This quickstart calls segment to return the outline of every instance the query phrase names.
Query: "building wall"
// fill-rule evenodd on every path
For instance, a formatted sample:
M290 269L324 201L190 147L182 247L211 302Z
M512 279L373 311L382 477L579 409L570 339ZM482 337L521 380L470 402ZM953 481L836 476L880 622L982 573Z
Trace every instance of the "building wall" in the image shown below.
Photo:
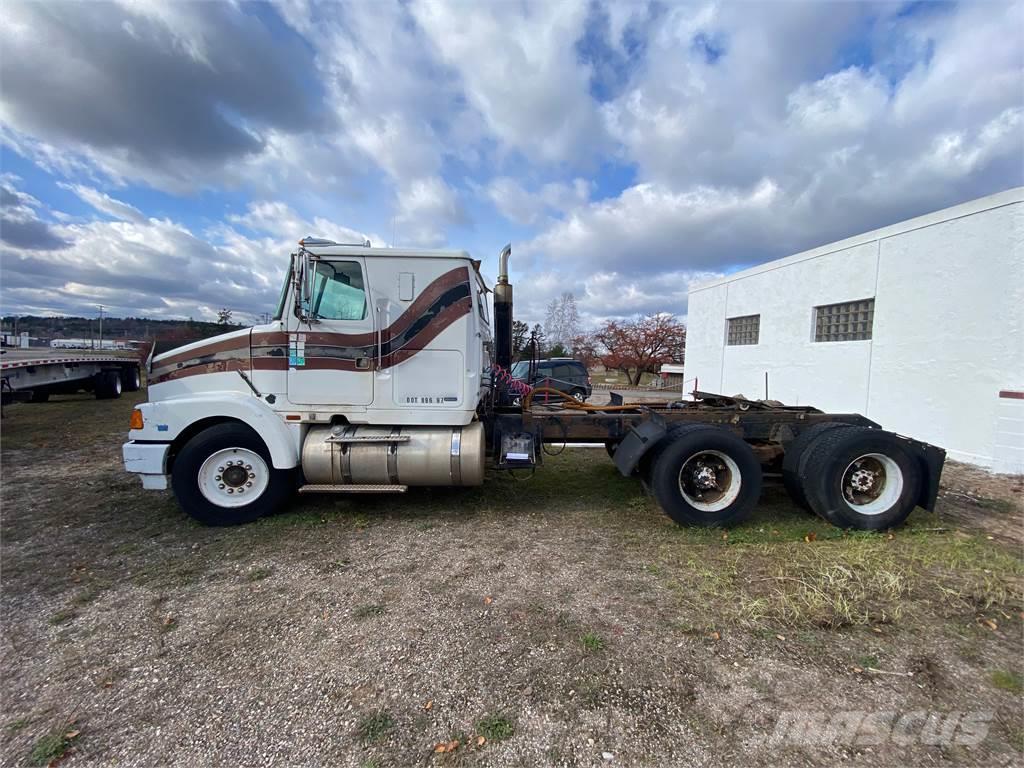
M792 404L811 404L828 411L863 413L888 429L945 447L952 457L1001 471L1024 472L1024 401L1012 395L1024 391L1024 187L985 198L767 264L691 290L689 301L686 379L698 378L702 390L764 398L767 371L768 397ZM814 306L875 297L872 339L863 341L813 342ZM726 346L726 318L760 314L759 344L747 346Z

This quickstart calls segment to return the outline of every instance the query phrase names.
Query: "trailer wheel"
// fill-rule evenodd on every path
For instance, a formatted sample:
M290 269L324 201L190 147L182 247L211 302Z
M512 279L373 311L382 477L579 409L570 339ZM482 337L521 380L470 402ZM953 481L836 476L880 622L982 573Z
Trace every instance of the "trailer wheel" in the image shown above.
M878 429L851 427L841 430L830 430L820 435L808 448L808 455L800 472L800 479L809 504L816 513L838 527L865 530L882 530L901 525L916 505L922 480L919 466L896 435Z
M94 381L94 391L96 399L114 399L119 398L122 392L122 379L119 371L115 370L106 370L96 374Z
M805 496L799 474L802 464L806 462L809 453L808 448L814 440L823 433L839 427L850 426L839 422L825 422L813 425L804 430L786 446L782 467L783 483L790 497L796 504L809 512L813 512Z
M761 469L755 454L744 441L732 433L716 427L693 425L673 430L666 438L669 442L662 447L651 469L650 482L653 494L665 512L677 523L683 525L727 526L739 523L749 515L759 498L761 486Z
M241 423L222 423L206 429L192 438L174 459L172 470L172 488L182 509L202 524L216 526L236 525L250 522L278 510L288 498L293 487L291 471L274 469L267 448L257 433Z
M121 375L124 392L135 392L141 389L141 376L138 366L128 366L121 370Z

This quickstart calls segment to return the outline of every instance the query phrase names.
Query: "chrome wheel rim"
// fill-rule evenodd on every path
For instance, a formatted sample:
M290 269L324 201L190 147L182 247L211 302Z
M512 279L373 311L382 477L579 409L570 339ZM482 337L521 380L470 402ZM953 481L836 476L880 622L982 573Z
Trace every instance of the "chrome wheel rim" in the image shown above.
M872 453L857 457L846 467L841 480L841 491L846 502L854 511L866 515L878 515L888 511L895 505L901 496L904 485L903 473L898 464L890 457L880 453Z
M260 497L266 490L269 484L270 470L263 458L253 450L237 447L233 447L220 450L212 454L201 466L198 473L198 488L205 499L218 506L228 508L240 507L251 503Z
M735 460L723 452L715 450L706 450L695 453L682 463L678 477L679 490L686 502L696 509L705 512L713 512L723 510L735 502L739 495L742 485L741 473Z

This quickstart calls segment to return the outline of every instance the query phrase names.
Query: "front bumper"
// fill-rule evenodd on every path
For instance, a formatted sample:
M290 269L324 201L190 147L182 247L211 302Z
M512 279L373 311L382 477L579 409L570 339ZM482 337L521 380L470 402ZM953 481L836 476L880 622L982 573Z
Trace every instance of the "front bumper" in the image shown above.
M130 441L122 445L123 458L126 471L141 474L143 489L163 490L168 488L167 467L167 457L170 446L168 443L142 443Z

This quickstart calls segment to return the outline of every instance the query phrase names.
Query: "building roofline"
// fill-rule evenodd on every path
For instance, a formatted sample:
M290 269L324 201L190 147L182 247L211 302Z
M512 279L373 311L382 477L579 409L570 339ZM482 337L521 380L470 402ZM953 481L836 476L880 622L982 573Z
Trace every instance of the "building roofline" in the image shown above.
M692 286L689 290L689 294L723 285L734 281L823 256L852 247L884 239L978 213L1015 204L1024 203L1024 186L1019 186L910 219L774 260L709 281Z

